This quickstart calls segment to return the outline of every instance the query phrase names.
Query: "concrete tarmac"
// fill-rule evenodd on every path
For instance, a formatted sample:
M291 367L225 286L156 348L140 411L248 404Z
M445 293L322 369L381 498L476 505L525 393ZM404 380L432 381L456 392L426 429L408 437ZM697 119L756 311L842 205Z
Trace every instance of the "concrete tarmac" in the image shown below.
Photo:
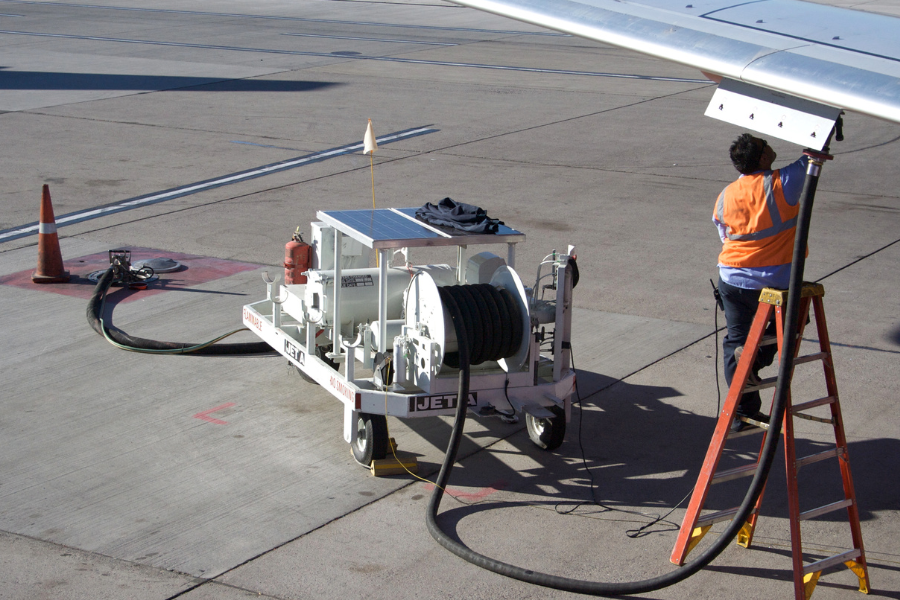
M265 298L262 273L280 273L284 245L297 225L306 233L317 210L371 207L370 158L341 148L361 142L369 117L378 136L426 127L422 134L382 144L373 159L378 207L417 206L446 197L477 205L526 234L516 264L527 280L545 254L577 244L581 277L575 296L573 348L580 400L561 448L547 453L531 443L523 425L471 417L451 485L439 522L468 547L513 564L574 578L614 582L653 577L676 568L667 561L685 508L668 513L694 486L725 391L717 366L724 316L716 314L710 288L720 244L710 219L716 195L735 177L726 148L740 130L702 115L715 87L697 71L437 1L246 0L53 2L0 0L0 204L0 599L465 598L575 598L574 594L527 585L472 566L435 544L424 527L430 484L406 476L375 478L354 462L342 437L342 407L328 392L298 376L282 357L211 358L136 354L115 348L90 328L85 318L90 272L102 268L108 249L131 248L135 257L176 256L189 267L142 292L112 292L115 326L143 338L200 342L241 326L241 306ZM874 597L900 598L900 420L895 412L900 348L900 195L896 170L900 126L848 113L844 141L835 144L818 186L806 278L822 283ZM777 456L752 548L730 547L706 569L681 584L641 596L660 599L792 597L792 571L784 472ZM32 285L37 253L36 223L43 183L49 186L71 284ZM388 420L401 449L418 455L421 476L434 478L449 438L449 418ZM852 546L843 512L803 522L806 563ZM817 463L801 472L801 509L832 503L841 491L833 463ZM846 568L826 570L813 598L852 598L858 581ZM797 400L822 396L822 372L798 367L793 392ZM827 449L829 435L817 423L798 424L798 453ZM748 482L741 479L710 498L709 509L736 506ZM782 167L803 149L772 140ZM859 8L897 15L900 2L887 0ZM415 262L456 260L436 252L412 253ZM750 441L727 456L734 462L757 448ZM809 329L804 348L817 341Z

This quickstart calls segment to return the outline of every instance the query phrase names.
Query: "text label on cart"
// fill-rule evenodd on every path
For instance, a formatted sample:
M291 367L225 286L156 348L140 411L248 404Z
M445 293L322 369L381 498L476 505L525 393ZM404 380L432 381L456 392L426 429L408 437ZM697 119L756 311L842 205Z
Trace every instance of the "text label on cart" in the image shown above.
M293 344L287 339L285 339L285 354L290 358L296 361L299 365L304 366L305 364L305 355L298 347Z
M446 395L420 396L410 397L409 402L409 412L416 412L451 409L456 408L457 402L457 396L454 394ZM469 397L468 406L477 406L477 392L470 392Z

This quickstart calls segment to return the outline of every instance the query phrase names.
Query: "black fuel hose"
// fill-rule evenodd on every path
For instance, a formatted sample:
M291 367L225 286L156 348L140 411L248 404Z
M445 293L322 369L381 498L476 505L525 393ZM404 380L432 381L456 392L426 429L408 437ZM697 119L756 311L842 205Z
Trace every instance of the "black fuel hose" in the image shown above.
M779 437L781 420L784 409L784 402L773 406L772 422L761 457L760 466L747 494L735 518L712 546L690 563L677 570L658 577L640 581L617 583L594 582L574 579L543 573L511 565L479 553L458 542L443 532L437 522L437 513L457 455L466 419L470 377L466 328L459 308L452 296L443 298L455 327L459 344L460 365L456 414L446 454L427 508L426 525L429 532L440 545L465 560L490 571L529 583L571 592L599 596L610 596L648 592L675 584L693 575L717 557L737 534L755 504L770 469Z
M120 330L106 327L103 321L103 312L106 295L114 280L115 271L111 267L100 278L89 301L86 312L87 321L95 331L125 349L140 352L179 354L187 354L203 356L244 355L268 353L274 353L273 348L264 342L217 344L213 343L196 344L150 340L131 336Z
M645 593L673 585L695 574L715 559L737 535L755 505L768 477L779 441L797 346L798 320L806 247L813 202L818 179L818 171L812 177L812 170L808 172L801 195L785 319L786 329L779 367L778 381L773 402L768 433L759 457L759 465L743 501L732 521L714 542L691 562L678 569L656 577L638 581L613 583L585 581L543 573L511 565L479 553L458 542L443 532L436 521L441 500L457 456L467 414L470 377L470 353L465 320L461 308L452 295L442 294L442 300L447 308L454 326L459 344L459 377L456 415L445 457L426 511L426 527L434 539L445 548L463 559L485 569L525 582L570 592L598 596L615 596Z

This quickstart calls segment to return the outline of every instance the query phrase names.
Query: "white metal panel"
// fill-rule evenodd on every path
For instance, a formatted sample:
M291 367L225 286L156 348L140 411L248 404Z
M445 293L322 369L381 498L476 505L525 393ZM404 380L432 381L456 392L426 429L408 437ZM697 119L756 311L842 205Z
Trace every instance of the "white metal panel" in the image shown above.
M720 85L706 110L705 115L809 148L822 150L837 118L840 114L840 109L789 96L740 82L724 79Z

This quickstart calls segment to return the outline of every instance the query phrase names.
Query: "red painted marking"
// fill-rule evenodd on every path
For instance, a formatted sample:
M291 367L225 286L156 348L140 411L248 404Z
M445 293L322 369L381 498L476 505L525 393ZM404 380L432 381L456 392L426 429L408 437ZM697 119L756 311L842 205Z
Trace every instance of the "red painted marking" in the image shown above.
M193 418L197 418L216 424L223 425L228 423L226 422L209 416L209 414L223 409L231 407L236 403L230 402L208 410L193 415Z
M109 300L118 303L126 303L169 291L177 291L245 271L259 268L260 265L154 249L131 247L132 262L159 257L167 257L182 263L186 268L174 273L160 274L161 280L150 284L147 290L131 290L114 287L110 290ZM72 274L70 283L62 284L34 284L30 278L34 268L0 277L0 285L7 285L30 290L36 290L87 299L92 296L96 283L90 281L86 278L89 273L110 267L108 253L104 252L64 261L64 268Z
M457 498L469 500L481 500L490 495L504 489L509 484L505 481L501 480L476 492L467 492L449 487L445 488L445 492ZM432 484L427 484L425 487L427 491L432 491L436 487Z

